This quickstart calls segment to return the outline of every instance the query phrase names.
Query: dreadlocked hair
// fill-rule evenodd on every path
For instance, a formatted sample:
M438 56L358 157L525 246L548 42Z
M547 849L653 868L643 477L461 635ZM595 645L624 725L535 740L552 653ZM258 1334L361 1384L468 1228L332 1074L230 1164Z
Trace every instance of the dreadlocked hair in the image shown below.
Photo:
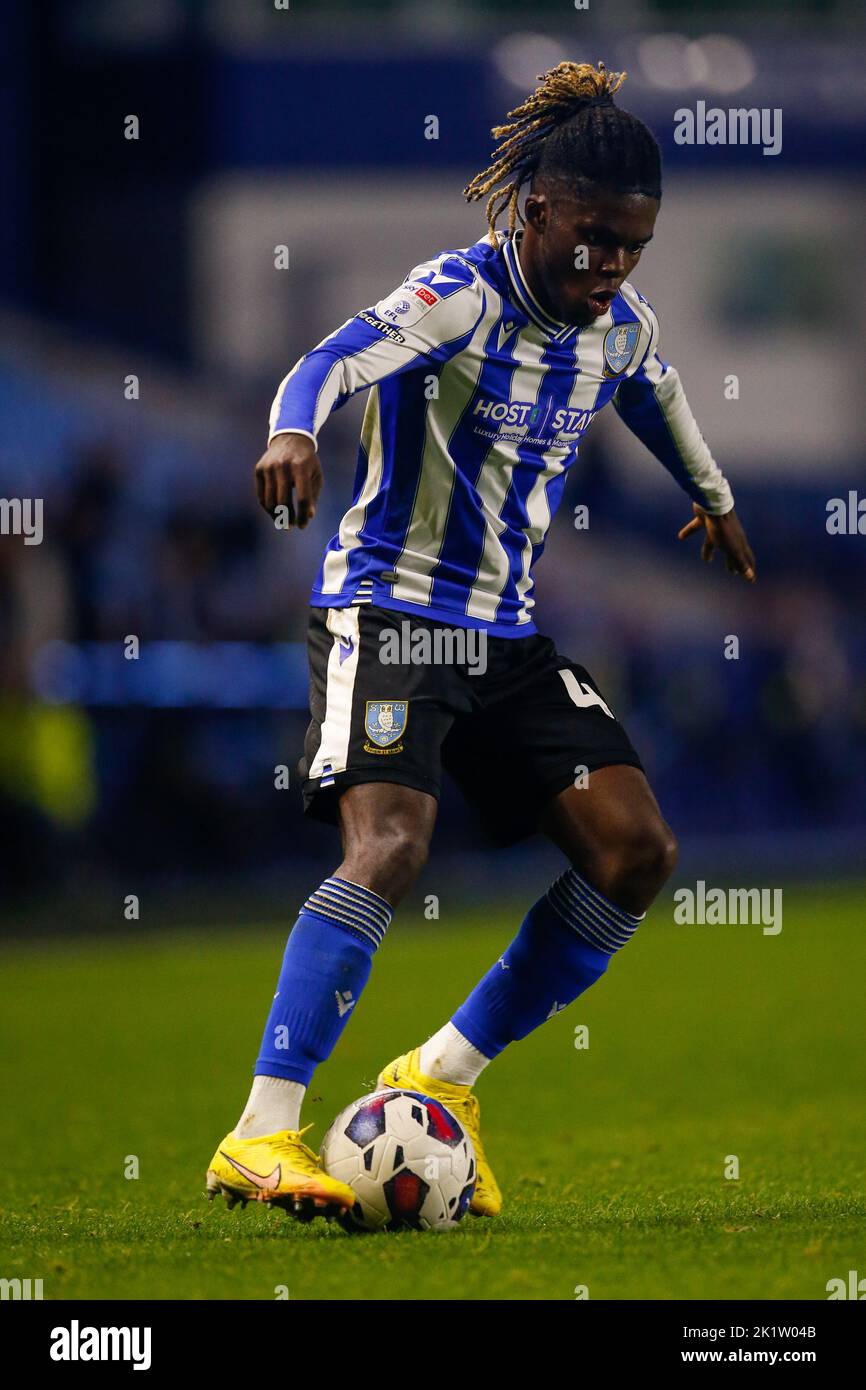
M587 63L563 62L538 77L539 87L508 115L510 122L494 127L491 134L499 143L491 155L492 163L473 178L463 191L467 201L476 201L489 194L486 210L490 242L496 243L496 221L507 207L509 234L514 232L519 214L518 203L522 187L537 173L560 176L572 183L580 179L622 192L638 192L654 198L661 198L661 164L659 148L651 132L639 119L615 105L613 100L626 78L626 73L608 72L600 61L596 68Z

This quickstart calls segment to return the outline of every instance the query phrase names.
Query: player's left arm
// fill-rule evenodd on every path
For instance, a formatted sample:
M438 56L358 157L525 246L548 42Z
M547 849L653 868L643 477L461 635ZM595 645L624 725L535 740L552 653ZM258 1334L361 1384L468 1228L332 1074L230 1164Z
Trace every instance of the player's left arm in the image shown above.
M628 426L667 468L692 499L694 516L677 534L681 541L696 533L703 533L702 558L708 564L717 549L723 554L729 572L741 575L749 582L754 582L756 575L755 559L744 531L734 509L734 499L729 483L716 463L691 411L678 373L675 368L662 360L658 352L658 322L653 311L645 304L651 315L651 336L646 352L636 371L622 382L614 398L615 408Z
M693 502L694 518L678 531L678 539L683 540L696 532L704 532L704 537L701 549L701 556L705 563L710 563L717 548L724 556L728 571L733 574L740 574L752 584L756 578L756 565L754 556L744 530L733 508L719 517L704 511L699 504Z

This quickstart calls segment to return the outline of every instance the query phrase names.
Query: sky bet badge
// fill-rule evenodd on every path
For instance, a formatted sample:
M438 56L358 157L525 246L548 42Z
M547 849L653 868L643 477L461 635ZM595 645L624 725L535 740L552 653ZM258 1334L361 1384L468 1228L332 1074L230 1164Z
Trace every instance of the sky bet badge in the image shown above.
M633 321L615 325L606 332L604 340L605 376L619 376L629 365L635 353L640 333L639 322Z
M397 753L402 751L402 744L393 747L401 737L405 729L408 715L408 702L366 701L365 730L372 743L365 743L364 750L369 753Z

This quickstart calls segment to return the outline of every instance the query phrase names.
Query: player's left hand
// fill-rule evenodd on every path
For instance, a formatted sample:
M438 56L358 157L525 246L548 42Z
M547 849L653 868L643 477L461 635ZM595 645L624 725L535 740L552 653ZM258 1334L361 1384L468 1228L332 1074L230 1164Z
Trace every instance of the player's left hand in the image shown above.
M743 576L749 583L754 583L756 578L755 560L742 526L733 509L722 516L714 516L706 512L697 503L693 503L694 518L678 532L678 539L682 541L692 534L703 531L704 535L701 556L705 563L710 563L717 548L723 553L728 571L733 574Z

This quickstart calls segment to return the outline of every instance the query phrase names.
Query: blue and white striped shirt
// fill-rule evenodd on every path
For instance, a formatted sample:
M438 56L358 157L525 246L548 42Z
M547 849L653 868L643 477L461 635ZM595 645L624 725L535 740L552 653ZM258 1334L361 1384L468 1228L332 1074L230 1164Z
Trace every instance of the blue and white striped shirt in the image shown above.
M659 324L652 306L626 281L605 315L583 329L553 320L530 293L517 256L519 240L499 232L495 248L486 238L467 249L445 252L413 269L402 285L374 307L355 315L298 362L279 387L270 416L270 438L287 431L307 434L314 440L328 416L356 392L371 386L360 442L353 499L325 553L310 602L336 608L366 602L508 637L533 633L533 572L583 434L595 414L609 401L694 500L715 515L732 508L733 496L698 429L676 371L658 356Z

